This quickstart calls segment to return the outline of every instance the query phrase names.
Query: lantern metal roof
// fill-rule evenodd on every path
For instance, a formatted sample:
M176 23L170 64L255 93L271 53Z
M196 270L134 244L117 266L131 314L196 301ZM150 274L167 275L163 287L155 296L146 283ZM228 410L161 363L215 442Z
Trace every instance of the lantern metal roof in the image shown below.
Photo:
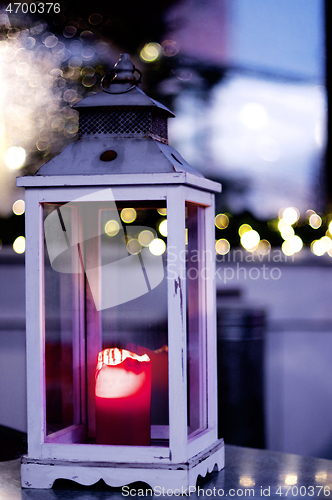
M55 184L45 178L64 176L98 176L126 174L177 174L182 177L189 175L201 179L200 185L214 191L220 191L220 185L209 180L185 161L179 153L168 144L167 120L175 115L162 104L149 97L138 87L141 75L129 58L129 54L121 54L120 59L115 65L109 76L111 80L107 89L103 78L102 83L103 91L86 97L73 106L79 113L79 138L68 145L56 156L42 166L35 175L16 179L18 186L46 185ZM77 185L78 179L72 183ZM136 77L137 72L140 76Z

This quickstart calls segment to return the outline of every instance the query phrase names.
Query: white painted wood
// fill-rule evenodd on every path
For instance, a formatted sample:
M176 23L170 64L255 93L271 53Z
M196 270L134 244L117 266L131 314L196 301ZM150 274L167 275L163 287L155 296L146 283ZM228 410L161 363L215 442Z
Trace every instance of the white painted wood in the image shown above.
M210 192L204 191L200 189L187 186L184 186L183 188L184 190L185 201L190 202L197 204L198 205L206 206L210 206L214 197ZM214 215L213 218L214 220Z
M206 224L206 260L205 264L207 277L206 283L207 331L207 349L208 371L207 401L208 407L208 428L214 430L214 439L217 439L218 433L218 425L217 421L218 417L217 374L217 346L216 307L216 290L215 267L215 228L214 221L215 213L214 196L211 196L211 205L205 209Z
M172 460L177 462L186 460L187 456L187 380L186 315L186 283L184 275L185 264L182 257L185 253L185 203L183 190L180 186L168 190L167 203L168 235L167 249L168 309L169 372L169 413L170 435L170 447Z
M51 187L47 189L39 189L39 202L42 203L56 203L54 202L64 203L76 201L85 196L89 196L89 201L112 201L114 198L116 201L157 200L166 200L165 187L157 186L142 186L138 189L133 186L102 186L97 186L91 187L86 186L84 187L69 187L65 188L61 187Z
M188 438L188 456L191 457L196 455L202 450L212 446L216 442L215 435L215 429L206 429L203 431L200 430L198 433L192 433Z
M199 475L203 477L217 466L218 471L223 468L225 461L223 440L219 440L213 447L205 449L187 462L183 463L145 464L140 465L130 462L128 464L79 462L66 462L34 461L23 459L21 470L21 483L23 488L51 488L56 478L68 479L83 485L92 485L102 479L110 486L117 487L124 486L136 481L142 481L146 483L153 489L156 496L178 496L187 492L192 494L195 490L196 482Z
M161 461L169 461L169 447L145 446L125 446L103 445L80 443L71 444L61 443L44 443L42 446L42 451L41 455L43 459L69 460L79 460L89 462L95 461L100 462L122 463L127 462L148 463L146 462L157 463Z
M43 271L42 220L42 209L38 202L38 194L36 189L29 189L26 194L25 200L26 204L26 276L26 337L27 359L27 387L28 429L28 452L30 456L41 457L41 447L45 434L45 419L44 412L45 404L44 359L44 337L43 304Z
M202 264L212 276L203 287L200 299L203 311L206 306L207 319L202 322L202 356L208 363L201 368L207 373L208 429L188 435L187 423L186 292L183 256L185 252L185 200L201 205L200 225L207 238L206 250L214 256L214 212L213 197L209 192L183 184L188 181L188 173L179 182L167 176L167 185L152 185L151 179L140 186L127 186L120 183L109 190L104 177L104 190L98 184L73 187L62 185L45 189L27 188L27 295L28 367L29 459L42 459L43 465L23 463L22 474L23 480L40 488L37 484L50 484L65 471L68 475L71 461L82 461L87 464L104 462L108 464L100 476L102 467L98 467L98 475L114 486L121 476L111 471L114 464L128 463L121 474L127 479L123 484L127 484L129 476L136 480L157 477L155 469L149 470L152 465L186 463L203 450L216 443L217 429L215 290L213 283L214 259L206 259ZM74 426L45 437L44 330L42 281L43 257L43 224L40 202L68 202L90 194L90 200L129 200L164 200L167 195L168 243L168 278L169 378L170 413L169 418L169 447L158 446L142 447L98 445L78 443L84 436L84 426ZM208 463L214 465L213 460L218 461L219 468L224 467L220 449L214 452L203 463L202 467L198 464L192 467L196 472L185 472L165 469L160 480L169 487L171 481L182 486L197 477ZM83 296L79 292L76 299L80 306L80 314L75 328L76 336L80 333L81 341L79 349L75 354L75 362L81 361L83 375L85 371L84 319ZM88 340L87 349L89 353L100 348L100 331L98 318L91 316L91 320L97 327L94 338ZM86 466L75 466L75 473L78 483L91 484L96 481L87 482ZM139 476L127 474L133 461L139 469ZM48 466L46 460L61 460L70 465ZM80 395L78 390L75 398L85 401L85 387L82 383ZM206 420L206 414L202 414L201 421ZM84 415L85 402L81 408ZM205 329L207 337L205 344Z
M84 196L89 196L89 201L109 201L113 199L119 201L160 200L165 200L167 191L165 186L140 186L138 190L136 186L106 186L62 187L50 187L46 189L38 189L40 203L64 203L74 201ZM207 206L211 205L211 194L207 192L192 188L184 187L184 192L185 200L202 205Z
M77 186L101 186L128 185L129 176L122 174L106 174L102 175L83 175L43 176L26 176L17 178L17 186L24 187ZM157 174L130 174L130 184L137 186L139 185L178 184L187 184L205 190L212 192L221 192L221 185L206 178L187 173L159 173Z

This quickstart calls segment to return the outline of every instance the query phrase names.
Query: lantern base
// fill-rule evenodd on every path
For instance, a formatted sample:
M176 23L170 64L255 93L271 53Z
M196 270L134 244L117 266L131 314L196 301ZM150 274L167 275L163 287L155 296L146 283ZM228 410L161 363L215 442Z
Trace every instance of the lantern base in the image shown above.
M223 439L219 439L213 446L202 451L184 463L155 463L151 464L141 463L92 462L88 461L73 462L68 460L30 459L26 456L22 457L21 474L21 483L23 488L47 489L52 488L55 479L67 479L86 486L93 485L101 479L108 485L114 487L120 487L138 481L147 483L155 492L172 492L176 495L194 492L198 475L205 477L207 473L212 472L215 468L219 471L224 467L225 461L224 443Z

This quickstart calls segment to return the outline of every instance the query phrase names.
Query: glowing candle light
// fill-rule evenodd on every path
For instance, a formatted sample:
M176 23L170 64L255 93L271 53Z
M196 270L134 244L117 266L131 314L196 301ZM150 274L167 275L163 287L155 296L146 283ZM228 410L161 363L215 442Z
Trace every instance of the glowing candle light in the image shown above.
M130 343L125 346L126 348L140 356L147 354L151 362L151 423L157 425L164 425L168 424L168 346L164 345L159 349L153 351L145 347L132 344L134 343Z
M146 446L150 445L151 381L151 363L148 355L138 355L126 350L115 348L111 348L101 351L98 355L98 360L96 371L95 399L96 403L96 444L127 445L141 445Z

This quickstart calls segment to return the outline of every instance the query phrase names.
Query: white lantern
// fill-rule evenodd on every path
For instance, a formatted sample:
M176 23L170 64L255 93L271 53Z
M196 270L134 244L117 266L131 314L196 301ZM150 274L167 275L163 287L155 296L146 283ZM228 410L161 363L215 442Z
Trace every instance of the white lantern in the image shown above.
M17 185L26 187L26 294L28 415L28 454L22 458L21 476L23 488L51 488L56 478L69 479L88 486L102 479L110 486L119 486L143 480L153 488L164 487L186 491L216 466L220 470L224 465L224 443L217 436L217 395L214 221L214 192L220 191L220 185L205 178L191 167L167 142L167 119L173 115L167 108L146 96L137 86L136 71L127 54L123 54L113 71L114 77L108 89L84 99L74 106L80 113L79 138L41 168L35 175L18 178Z

